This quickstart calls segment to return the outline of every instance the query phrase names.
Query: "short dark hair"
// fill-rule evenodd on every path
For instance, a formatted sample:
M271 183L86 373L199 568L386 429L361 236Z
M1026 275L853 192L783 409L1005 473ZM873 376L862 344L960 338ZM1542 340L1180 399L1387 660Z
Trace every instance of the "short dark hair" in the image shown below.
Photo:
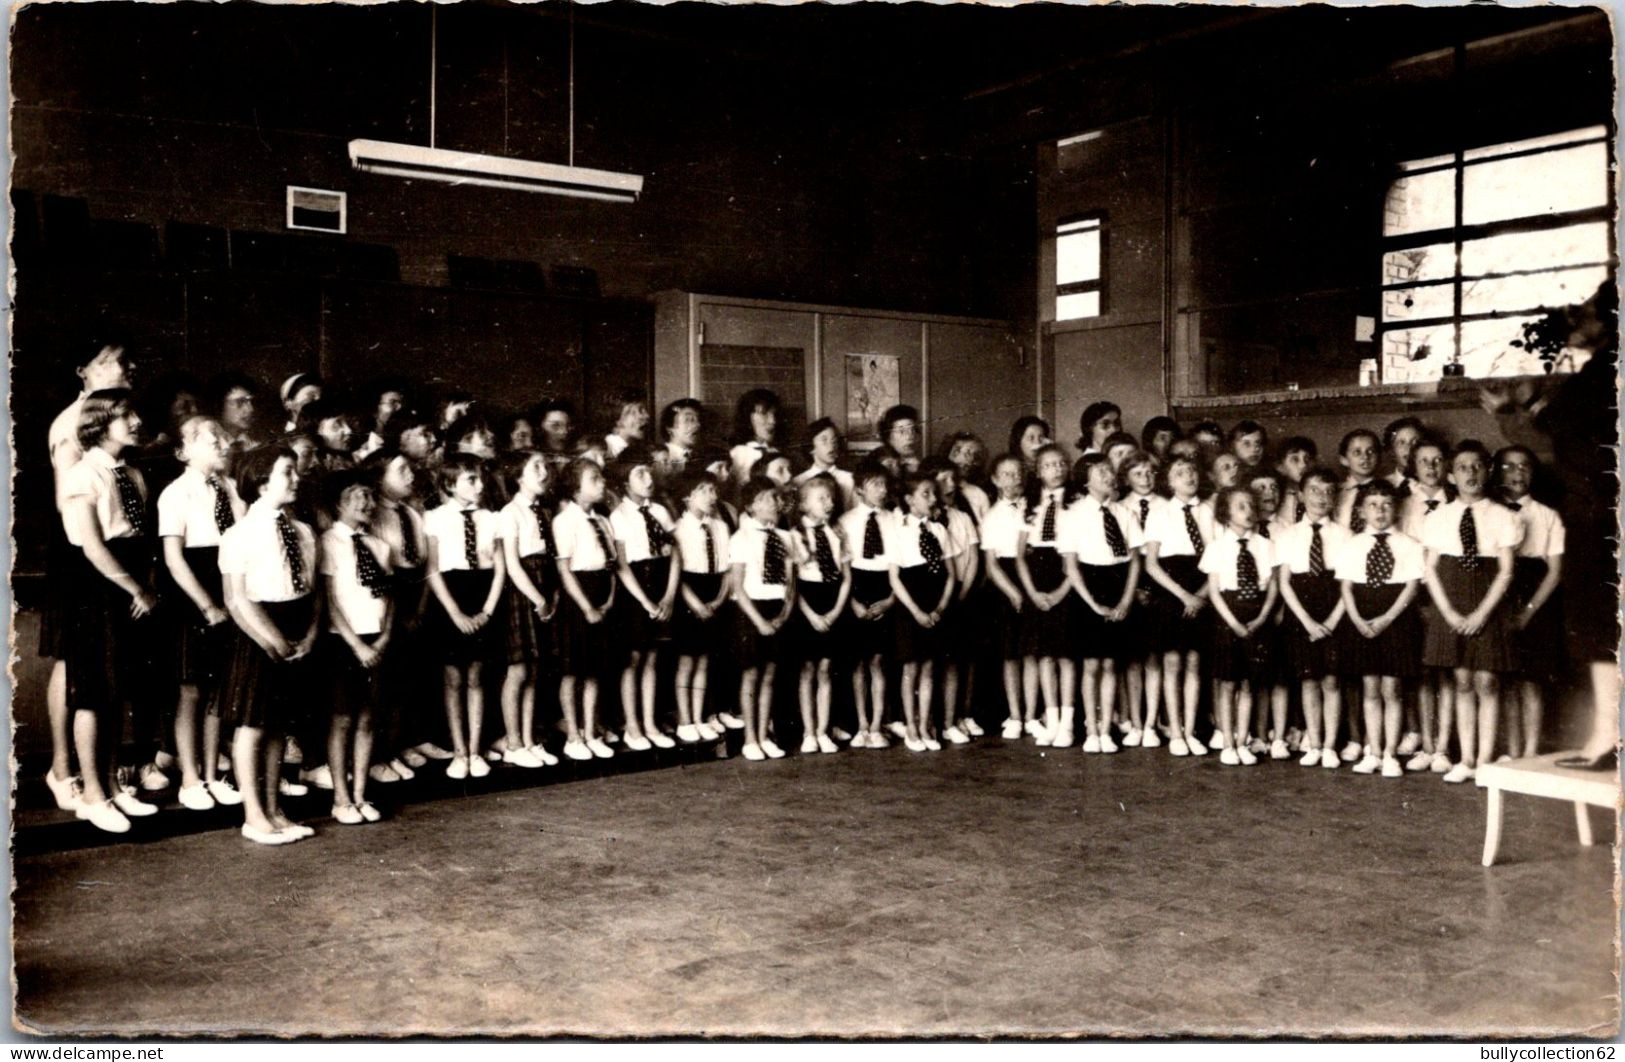
M1322 466L1316 466L1307 470L1300 479L1306 487L1309 482L1316 480L1323 482L1334 491L1341 487L1342 477L1332 469Z
M1139 448L1139 443L1132 434L1122 431L1111 433L1103 443L1100 452L1107 453L1116 446L1128 446L1135 449Z
M1233 498L1238 495L1246 495L1253 503L1256 516L1258 504L1256 496L1248 486L1238 485L1222 489L1215 500L1215 516L1221 525L1229 525Z
M1318 446L1312 439L1302 435L1294 435L1284 440L1280 446L1280 459L1282 460L1294 453L1306 453L1311 461L1317 460L1319 455Z
M772 494L776 499L780 486L764 476L754 475L749 478L743 486L740 493L740 502L743 508L749 508L761 494L766 493Z
M891 475L889 470L876 459L869 457L860 462L854 473L855 486L860 488L869 482L876 479L884 480L890 487Z
M1253 434L1263 435L1267 445L1268 432L1262 425L1252 419L1245 419L1234 424L1227 435L1228 442L1232 445L1242 437Z
M1382 435L1382 445L1384 449L1391 449L1394 439L1400 431L1408 427L1416 430L1420 434L1425 432L1420 420L1413 416L1405 416L1390 422L1385 428Z
M1363 486L1362 490L1363 496L1362 502L1373 497L1384 497L1397 502L1399 495L1398 489L1388 480L1379 478Z
M1088 447L1092 445L1092 436L1095 425L1103 418L1114 413L1121 417L1121 408L1115 403L1103 400L1094 402L1085 408L1079 418L1080 440L1080 447Z
M452 492L456 482L461 475L470 472L482 475L484 470L483 464L477 456L470 453L452 452L445 455L435 473L436 484L441 491L449 496Z
M298 458L290 447L281 442L274 442L239 454L234 464L234 472L240 495L248 504L258 500L276 465L280 460L285 459L296 465Z
M1165 431L1171 433L1174 439L1182 438L1183 433L1177 422L1170 417L1163 415L1159 415L1149 419L1142 428L1141 439L1142 447L1148 451L1152 450L1152 443L1157 434Z
M1350 431L1343 436L1339 445L1339 456L1346 456L1350 447L1355 440L1361 437L1365 437L1370 439L1374 447L1380 448L1382 444L1380 438L1377 433L1368 428L1357 428Z
M1472 453L1478 455L1484 462L1487 468L1491 463L1491 453L1481 441L1470 438L1461 440L1452 450L1450 456L1450 463L1453 465L1456 458L1465 453Z
M654 462L651 454L644 447L628 447L612 462L607 470L607 477L617 490L624 493L629 478L637 467L647 467L653 470Z
M661 411L659 422L662 440L668 439L670 431L678 413L686 409L693 410L703 426L703 406L698 400L691 397L685 397L670 402Z
M672 499L681 505L685 505L692 494L702 486L708 484L715 490L720 490L715 476L703 469L685 470L671 480L670 490Z
M918 424L920 417L918 410L913 406L905 404L899 404L891 407L886 410L879 421L878 428L879 435L882 442L889 443L889 437L896 423L902 420L911 420Z
M369 490L376 491L377 476L370 474L366 469L339 469L328 473L321 479L321 495L323 503L327 510L336 516L343 494L348 490L355 487L363 487Z

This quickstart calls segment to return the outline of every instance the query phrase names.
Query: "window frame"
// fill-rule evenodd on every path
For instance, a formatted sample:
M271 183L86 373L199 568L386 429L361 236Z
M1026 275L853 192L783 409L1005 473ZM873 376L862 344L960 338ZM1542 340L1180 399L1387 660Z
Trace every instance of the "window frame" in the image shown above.
M1392 168L1383 199L1398 180L1430 173L1453 171L1453 224L1449 227L1393 235L1381 234L1377 259L1379 278L1375 338L1379 382L1414 384L1420 380L1387 381L1387 360L1382 355L1384 337L1390 332L1450 326L1456 362L1462 357L1463 324L1529 316L1559 308L1543 306L1464 313L1464 291L1470 283L1485 280L1552 274L1583 268L1606 268L1610 281L1618 282L1619 255L1614 221L1617 197L1612 164L1606 183L1606 202L1600 206L1470 224L1464 222L1464 189L1467 167L1561 151L1601 143L1611 152L1613 132L1611 123L1605 123L1596 134L1539 146L1468 156L1494 145L1460 145L1431 166L1402 161ZM1545 231L1598 222L1605 223L1608 239L1608 255L1603 261L1579 260L1546 267L1466 275L1462 273L1464 245L1472 241L1506 235ZM1433 280L1388 282L1384 265L1391 253L1432 245L1451 245L1455 261L1452 276ZM1447 286L1452 288L1452 314L1387 321L1385 302L1389 293ZM1555 138L1582 133L1587 127L1545 135ZM1474 379L1499 379L1495 377L1470 377Z
M1108 225L1107 212L1103 210L1092 210L1068 214L1057 219L1051 234L1055 247L1055 269L1051 281L1051 293L1054 301L1052 309L1052 323L1063 326L1098 320L1108 314L1107 288L1108 264ZM1059 280L1059 263L1061 242L1065 234L1061 231L1069 226L1094 220L1099 244L1098 257L1099 267L1097 276L1091 280L1075 281L1063 284ZM1092 315L1061 318L1059 304L1062 297L1067 295L1086 294L1092 292L1098 293L1098 311Z

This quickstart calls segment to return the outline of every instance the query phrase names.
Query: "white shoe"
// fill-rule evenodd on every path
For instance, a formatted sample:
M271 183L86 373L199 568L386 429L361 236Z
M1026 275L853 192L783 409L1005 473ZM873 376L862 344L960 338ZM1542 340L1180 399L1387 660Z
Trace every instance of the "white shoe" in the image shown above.
M159 809L156 805L144 801L130 793L122 791L113 796L112 801L116 808L129 818L145 817L156 815Z
M406 764L402 758L398 757L389 761L388 765L395 774L399 780L404 781L412 780L415 776L415 772L411 767Z
M1265 755L1269 752L1269 745L1261 739L1253 738L1248 741L1237 744L1239 748L1244 748L1252 753L1256 756Z
M703 741L714 741L719 739L722 735L723 731L715 724L706 722L697 724L696 728L700 735Z
M958 745L968 744L971 739L959 726L954 726L946 729L943 734L943 737L953 744Z
M1236 766L1241 764L1237 751L1233 748L1224 748L1220 754L1220 763L1226 766Z
M863 749L869 747L869 734L865 731L860 731L853 735L848 743L848 748Z
M237 806L242 804L243 800L242 796L230 782L220 779L210 782L205 782L204 784L215 803L221 806Z
M1044 732L1043 724L1036 719L1026 720L1022 727L1024 733L1036 739L1042 736Z
M1328 747L1321 751L1320 767L1328 769L1335 769L1339 767L1342 761L1337 751L1334 748Z
M258 830L245 823L240 829L241 836L258 844L270 846L278 846L293 843L301 839L300 835L289 832L277 830Z
M1431 758L1428 769L1431 773L1444 774L1451 770L1452 765L1447 755L1441 752L1436 752Z
M1109 731L1100 738L1100 752L1107 754L1112 754L1119 751L1119 747L1116 742L1111 738Z
M653 744L645 737L641 735L629 734L625 739L625 743L628 750L635 751L647 751L653 748Z
M727 729L737 730L744 728L744 723L742 719L736 715L729 713L720 713L718 717L723 726Z
M124 833L129 831L131 827L129 820L110 800L94 804L87 803L82 800L75 810L76 818L87 821L97 828L110 833Z
M894 736L901 740L906 740L907 736L907 729L905 724L900 721L895 721L887 725L886 729Z
M972 738L984 736L986 731L977 723L975 719L968 718L961 721L961 728Z
M933 736L929 735L925 735L920 739L928 751L941 751L942 747L941 743Z
M613 745L621 743L621 736L616 732L606 728L603 732L602 741L608 745Z
M819 752L825 754L832 754L839 752L839 744L828 735L818 735L816 739L816 744Z
M428 760L443 761L449 761L455 759L454 754L432 742L424 742L416 746L416 751Z
M760 742L760 748L769 758L774 759L784 758L785 754L783 749L770 739L765 739Z
M655 729L648 732L646 735L647 740L655 747L663 749L669 749L675 747L676 743L671 737L659 729Z
M1398 778L1403 776L1404 771L1399 761L1396 757L1386 757L1382 760L1381 773L1384 778Z
M468 761L468 771L471 778L486 778L491 772L490 762L483 756L471 755Z
M45 780L59 809L65 811L76 811L83 804L78 778L71 776L64 779L57 779L49 770L45 776Z
M1210 750L1208 746L1203 742L1197 739L1191 738L1186 738L1191 755L1196 756L1202 756L1207 754Z
M1042 745L1046 744L1055 748L1070 748L1074 743L1074 735L1071 726L1058 725L1055 731L1048 734L1048 740L1038 742Z
M402 762L408 767L414 769L424 767L429 760L414 747L403 750L398 758ZM409 777L403 774L403 778Z
M356 805L350 805L335 805L332 809L332 817L338 824L353 825L359 825L366 822L359 809Z
M1433 759L1433 754L1425 751L1418 751L1405 762L1404 769L1413 772L1427 771Z
M762 749L753 743L743 745L741 752L742 756L746 759L754 762L766 760L766 756Z
M1189 747L1183 738L1176 737L1171 739L1168 746L1170 755L1177 757L1184 757L1190 754Z
M1396 751L1400 757L1409 757L1422 747L1422 739L1421 734L1415 731L1405 733Z
M603 759L612 758L614 753L604 741L594 737L586 742L586 747L594 757Z
M170 781L162 769L155 763L149 763L140 767L138 773L138 780L140 789L149 792L156 792L161 791L169 787Z
M217 804L204 784L200 782L194 785L182 787L177 793L177 797L182 806L188 810L205 811L213 809Z
M1381 761L1377 756L1367 753L1351 769L1355 774L1367 775L1375 773L1381 767Z
M333 789L333 783L330 768L325 763L313 769L299 771L300 780L321 789L329 791Z
M892 746L890 742L881 732L872 730L868 736L868 743L867 747L871 749L888 749Z
M309 793L309 787L303 783L295 782L284 778L279 780L278 787L279 795L290 797L303 797Z
M1236 754L1238 759L1242 765L1253 766L1259 762L1256 754L1249 747L1241 747L1236 750Z
M1291 754L1287 744L1284 740L1277 739L1270 746L1269 751L1269 755L1272 760L1284 760L1290 758Z
M1315 748L1305 746L1302 756L1299 761L1301 767L1314 767L1320 762L1321 756L1321 751Z
M469 774L469 759L465 757L455 757L447 763L446 776L454 780L462 780L467 778Z
M1463 762L1455 765L1443 776L1443 780L1448 783L1457 784L1471 780L1476 777L1476 769L1468 766Z
M837 743L846 743L850 741L852 736L841 727L831 725L827 734Z
M563 753L567 758L577 761L585 761L593 758L593 754L585 742L577 740L568 742L563 746Z
M1142 732L1141 737L1140 747L1145 748L1156 748L1161 746L1162 742L1156 730L1148 728Z
M1141 746L1142 742L1142 731L1130 728L1125 734L1122 743L1123 748L1137 748Z
M542 744L538 743L529 747L528 751L545 767L557 766L561 760L553 754Z
M1090 735L1085 738L1082 744L1081 748L1084 753L1093 754L1101 752L1101 742L1098 736Z
M1022 736L1023 730L1021 721L1017 719L1006 719L1001 727L1000 735L1003 740L1017 740Z
M679 725L676 731L676 735L678 740L683 743L688 744L696 743L702 740L699 729L693 724Z
M1364 752L1363 748L1358 742L1350 740L1343 748L1341 752L1340 757L1343 762L1354 762L1360 759Z
M926 745L920 739L916 738L905 737L904 742L905 748L912 752L922 752L926 751Z
M400 782L400 777L388 763L378 763L372 765L368 770L368 776L374 781L384 784Z
M808 733L804 738L799 749L800 753L805 754L813 754L819 752L818 740L815 735Z
M503 754L503 762L508 765L531 769L540 769L544 764L527 748L514 748L510 746Z

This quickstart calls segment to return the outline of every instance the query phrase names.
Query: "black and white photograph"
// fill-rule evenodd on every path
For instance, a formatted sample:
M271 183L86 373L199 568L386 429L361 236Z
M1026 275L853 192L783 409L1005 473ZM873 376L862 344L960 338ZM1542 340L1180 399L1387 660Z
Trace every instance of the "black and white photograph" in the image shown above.
M1620 598L1617 46L1612 8L1577 4L599 3L44 0L9 10L11 1041L325 1039L1310 1041L1604 1044L1619 1037Z

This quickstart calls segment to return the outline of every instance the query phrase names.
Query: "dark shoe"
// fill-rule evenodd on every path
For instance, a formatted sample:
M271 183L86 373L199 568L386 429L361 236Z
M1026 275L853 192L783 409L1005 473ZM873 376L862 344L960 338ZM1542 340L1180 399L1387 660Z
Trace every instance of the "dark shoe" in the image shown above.
M1563 757L1554 761L1556 766L1571 769L1595 771L1613 771L1617 769L1618 761L1617 750L1609 750L1603 754L1593 757L1578 755Z

